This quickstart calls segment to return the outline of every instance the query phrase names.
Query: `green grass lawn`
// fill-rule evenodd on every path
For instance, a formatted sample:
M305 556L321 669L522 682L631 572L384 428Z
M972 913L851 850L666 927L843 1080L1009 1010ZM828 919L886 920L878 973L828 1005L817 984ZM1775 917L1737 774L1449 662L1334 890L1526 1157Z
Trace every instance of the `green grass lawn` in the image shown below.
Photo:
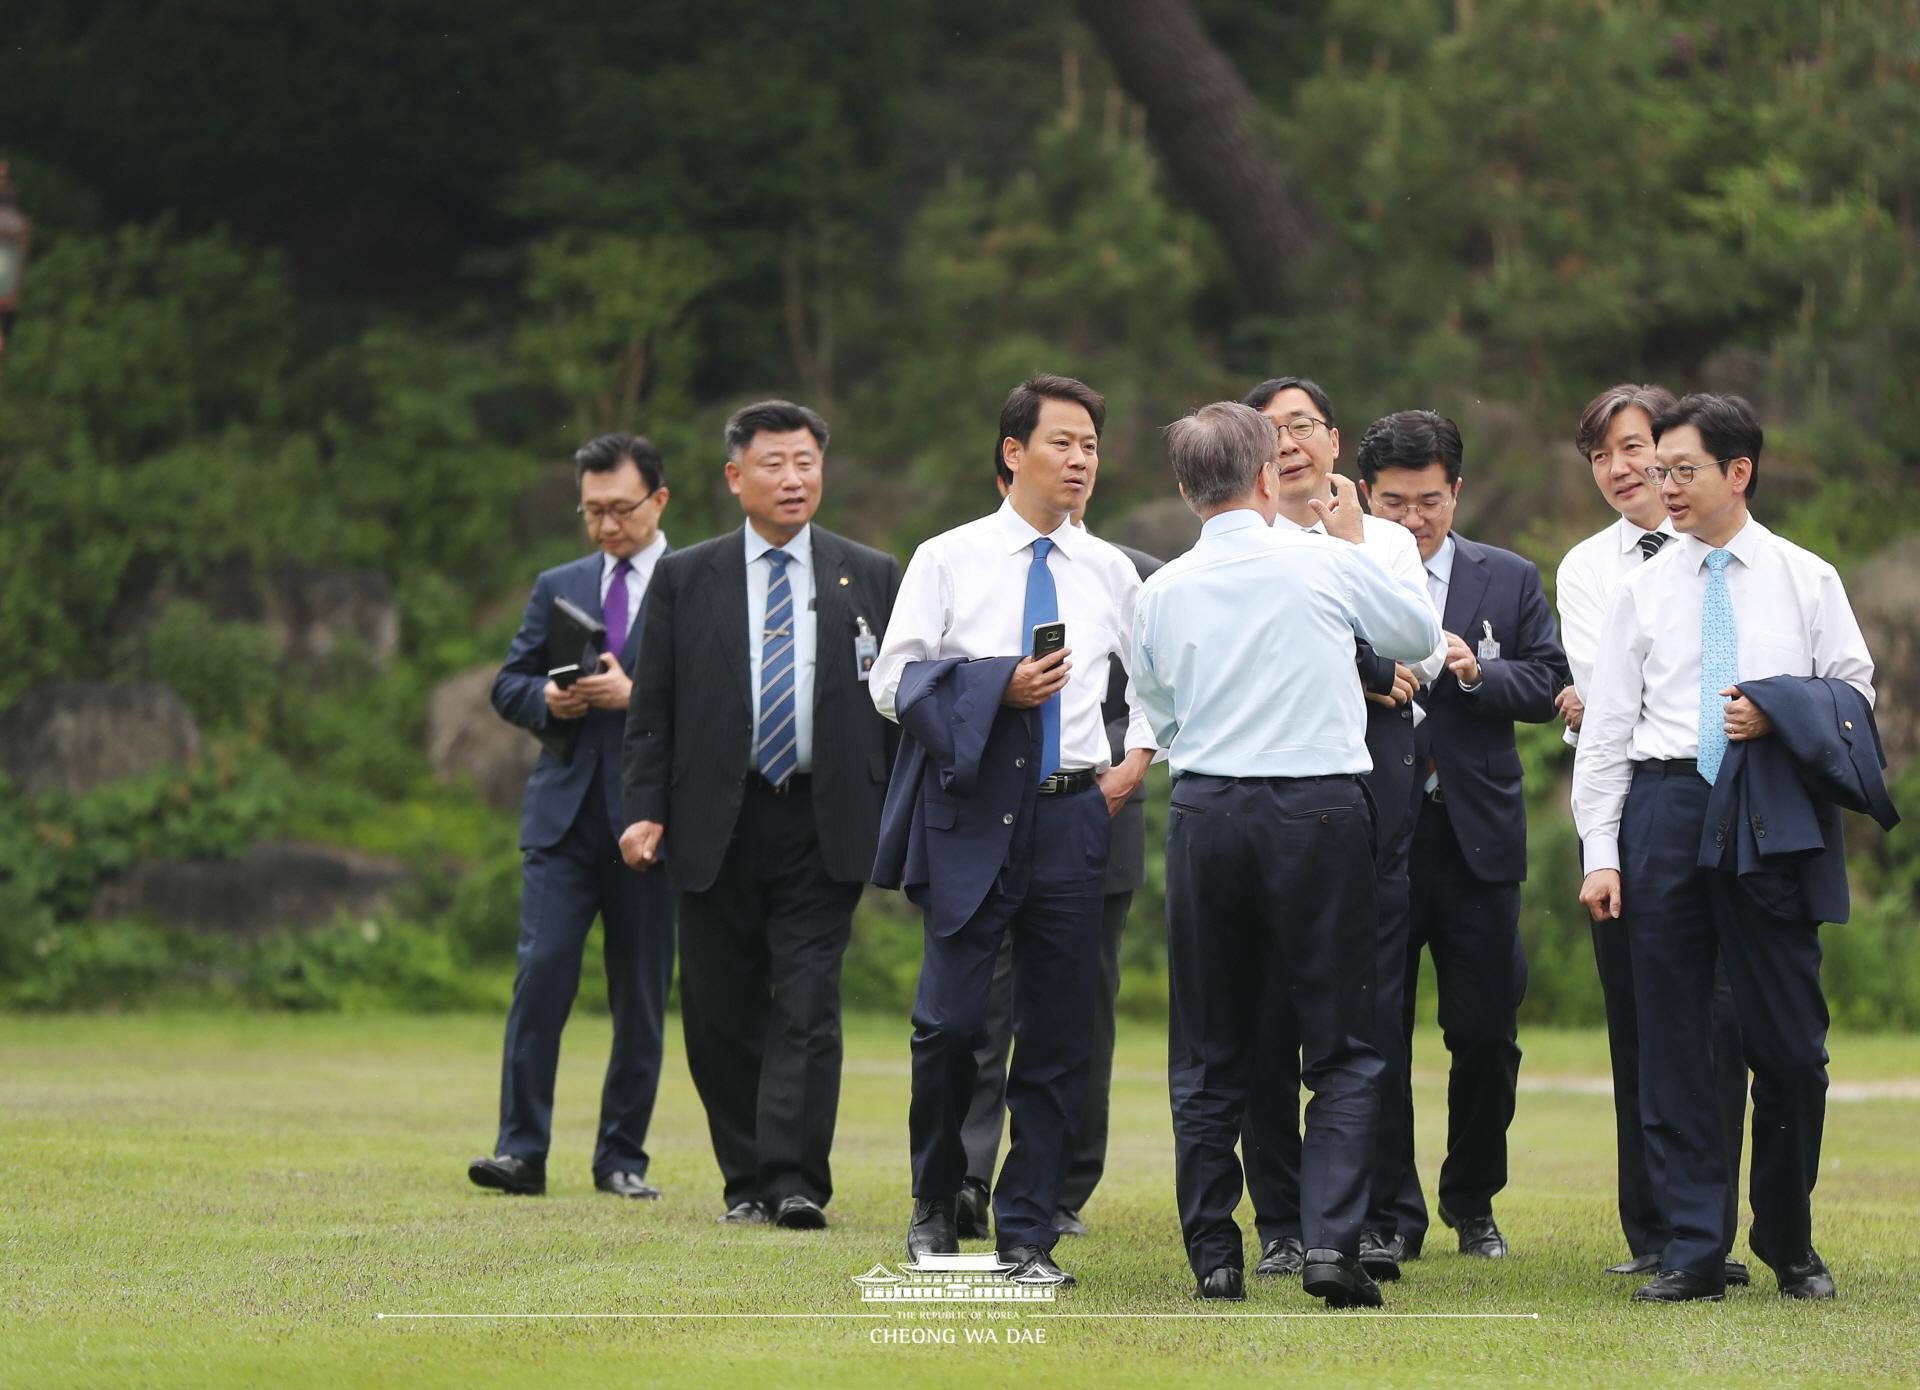
M898 1261L907 1211L905 1022L870 1018L851 1022L829 1233L721 1229L719 1183L672 1023L652 1175L668 1195L655 1205L597 1195L587 1172L608 1024L582 1016L568 1032L547 1198L509 1200L470 1188L464 1164L491 1144L500 1019L162 1015L0 1019L0 1385L852 1386L975 1384L1136 1385L1334 1376L1343 1384L1910 1384L1920 1381L1920 1307L1909 1244L1920 1212L1920 1083L1920 1038L1839 1037L1832 1045L1836 1093L1829 1115L1815 1229L1842 1289L1834 1306L1787 1305L1764 1270L1720 1307L1629 1307L1630 1283L1598 1272L1625 1253L1614 1216L1611 1103L1589 1085L1606 1070L1603 1040L1594 1032L1528 1035L1509 1189L1496 1208L1516 1255L1498 1266L1453 1255L1442 1232L1387 1296L1390 1313L1537 1313L1517 1320L1386 1319L1323 1311L1292 1282L1261 1282L1239 1308L1196 1310L1178 1237L1161 1035L1143 1028L1122 1035L1108 1178L1086 1213L1094 1233L1059 1252L1084 1283L1051 1310L996 1322L866 1321L851 1276ZM1439 1041L1423 1034L1418 1055L1422 1169L1431 1182L1442 1132ZM398 1320L380 1314L413 1313L798 1313L798 1318ZM874 1345L877 1328L958 1328L959 1344ZM966 1328L992 1328L1003 1340L967 1345ZM1008 1328L1045 1335L1044 1344L1008 1344Z

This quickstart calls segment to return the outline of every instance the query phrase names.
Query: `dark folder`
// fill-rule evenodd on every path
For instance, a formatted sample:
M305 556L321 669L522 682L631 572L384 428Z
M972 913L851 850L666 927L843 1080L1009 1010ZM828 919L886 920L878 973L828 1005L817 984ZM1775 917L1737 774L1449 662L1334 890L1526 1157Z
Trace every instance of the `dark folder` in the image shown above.
M600 620L566 598L556 597L550 619L545 653L549 671L576 663L583 674L597 673L605 643L605 626ZM536 733L542 745L563 761L570 761L577 742L582 719L557 720L550 719Z

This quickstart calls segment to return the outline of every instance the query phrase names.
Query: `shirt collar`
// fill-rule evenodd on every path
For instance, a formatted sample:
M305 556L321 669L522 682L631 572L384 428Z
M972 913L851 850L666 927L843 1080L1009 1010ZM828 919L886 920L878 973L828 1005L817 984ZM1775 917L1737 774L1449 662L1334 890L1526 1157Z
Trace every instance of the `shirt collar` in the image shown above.
M1238 508L1209 517L1202 525L1201 534L1203 538L1224 535L1257 528L1266 529L1268 524L1259 513L1250 508Z
M1456 551L1454 537L1449 533L1441 547L1430 560L1425 561L1425 569L1444 585L1450 586Z
M1009 553L1015 553L1028 548L1042 535L1016 511L1009 496L1003 502L997 514L997 519ZM1091 537L1083 528L1075 527L1069 519L1063 518L1058 527L1046 537L1054 542L1057 550L1071 560L1079 554L1079 548L1089 543Z
M1326 534L1323 522L1317 519L1313 524L1302 526L1280 513L1276 513L1274 524L1276 531L1283 526L1295 532Z
M1746 567L1752 568L1771 532L1750 515L1741 530L1723 546ZM1682 538L1682 543L1687 546L1686 557L1689 568L1696 571L1703 567L1707 556L1714 548L1695 536L1689 535Z
M1613 526L1618 553L1625 555L1638 549L1640 540L1648 531L1621 515ZM1670 517L1663 517L1656 531L1671 538L1675 537Z
M748 522L743 527L746 561L749 565L772 549L779 548L786 552L791 560L809 568L811 564L811 523L806 524L792 539L777 547L763 536Z
M627 558L633 571L640 574L649 574L666 547L667 541L664 532L656 532L654 539L646 547ZM602 582L607 581L620 561L602 551Z

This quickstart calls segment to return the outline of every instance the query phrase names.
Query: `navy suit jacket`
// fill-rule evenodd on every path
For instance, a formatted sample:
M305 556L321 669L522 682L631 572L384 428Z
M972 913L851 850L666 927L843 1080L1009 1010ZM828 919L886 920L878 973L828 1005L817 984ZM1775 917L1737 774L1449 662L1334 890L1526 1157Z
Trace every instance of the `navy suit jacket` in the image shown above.
M1489 621L1501 657L1481 663L1481 683L1472 691L1463 691L1451 671L1445 671L1418 697L1427 715L1416 733L1416 771L1428 755L1436 760L1447 811L1468 867L1484 883L1524 882L1527 866L1526 821L1521 768L1513 728L1515 722L1542 723L1555 719L1554 697L1572 678L1537 568L1522 556L1454 534L1456 550L1442 626L1477 651Z
M1885 762L1870 703L1845 681L1819 677L1777 676L1739 684L1739 688L1774 724L1771 736L1730 743L1709 798L1698 864L1735 873L1750 897L1776 915L1817 922L1846 922L1850 908L1840 809L1867 813L1888 830L1900 821L1882 776Z
M872 881L882 887L905 887L909 898L925 910L927 930L938 937L956 933L980 906L1008 861L1013 838L1030 824L1037 795L1029 761L1040 756L1041 736L1037 711L1006 708L1000 703L1019 656L967 660L955 658L910 663L905 668L895 702L902 735L884 805Z
M1375 806L1377 842L1385 849L1406 827L1411 813L1415 786L1425 775L1416 778L1415 740L1411 704L1390 708L1367 700L1365 742L1373 767L1364 780ZM1388 696L1393 691L1396 661L1379 655L1365 640L1356 640L1356 665L1364 693Z
M592 709L582 718L579 737L570 758L563 760L544 746L525 791L520 836L522 849L548 849L566 836L596 771L601 771L606 811L616 839L625 826L621 803L621 746L626 717L624 711ZM555 598L564 596L591 615L602 612L600 590L603 556L599 552L539 574L506 662L492 686L492 706L507 721L534 732L546 727L549 717L544 695L548 671L562 662L550 660L545 646ZM634 676L645 598L632 616L626 642L618 657L629 678Z

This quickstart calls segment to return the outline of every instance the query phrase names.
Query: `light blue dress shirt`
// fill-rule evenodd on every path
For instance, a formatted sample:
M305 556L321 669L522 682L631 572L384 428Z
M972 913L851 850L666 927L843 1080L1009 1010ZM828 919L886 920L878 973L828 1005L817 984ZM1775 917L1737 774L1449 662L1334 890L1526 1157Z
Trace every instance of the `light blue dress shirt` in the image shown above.
M1207 519L1195 548L1164 566L1144 585L1135 632L1135 690L1175 775L1291 777L1366 773L1373 767L1365 745L1366 709L1355 665L1355 634L1367 639L1379 654L1412 665L1431 653L1442 636L1433 610L1411 586L1395 581L1357 546L1328 544L1323 537L1273 529L1253 510L1239 509Z
M809 523L781 548L791 557L786 571L792 594L795 629L795 714L797 773L811 773L814 712L813 697L817 643L815 600L816 589ZM743 526L747 580L747 621L751 695L756 749L759 737L762 659L767 598L773 565L764 556L775 547L749 523Z

